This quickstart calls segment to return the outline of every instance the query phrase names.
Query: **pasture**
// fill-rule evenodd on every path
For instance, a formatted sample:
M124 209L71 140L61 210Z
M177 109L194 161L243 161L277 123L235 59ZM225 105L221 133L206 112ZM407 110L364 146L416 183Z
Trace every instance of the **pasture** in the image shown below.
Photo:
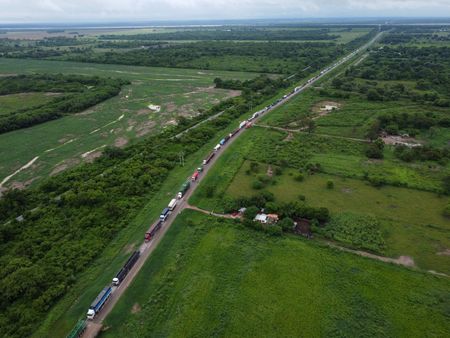
M307 176L300 182L295 179L298 170L288 169L281 175L274 178L275 184L270 184L264 189L274 194L276 201L287 202L298 201L300 195L304 196L307 204L316 207L327 207L333 215L345 212L374 216L381 221L383 236L386 242L386 249L380 253L392 257L411 256L420 268L434 270L446 273L450 273L447 256L443 254L450 246L450 239L444 235L450 231L449 219L443 216L442 211L450 201L448 197L438 196L432 193L397 187L387 186L376 188L361 180L323 174L318 174ZM251 163L246 160L227 189L226 195L234 198L248 197L259 193L251 187L258 175L267 173L267 165L261 165L259 173L247 174ZM333 189L327 189L327 181L331 181L335 184Z
M405 164L393 159L386 150L386 159L378 161L369 161L364 154L365 144L360 142L306 134L294 135L288 141L288 133L254 127L243 135L220 158L191 198L190 203L205 209L222 212L227 198L249 197L260 193L251 186L262 176L266 176L268 166L284 168L282 176L274 176L264 189L274 193L277 201L299 201L299 195L304 195L308 205L329 208L332 214L348 211L357 213L374 215L382 221L383 233L387 246L383 254L393 257L404 255L412 256L419 267L448 273L448 256L442 254L450 245L448 240L449 222L441 215L449 199L424 190L439 189L443 175L447 169L437 166L435 170L430 170L427 164ZM396 182L420 189L416 190L389 185L378 188L371 186L368 181L363 181L366 172L371 177L383 176L387 181ZM305 165L320 163L322 174L307 176ZM249 165L251 161L260 163L259 173L249 173ZM298 182L294 179L300 169L305 176L304 182ZM336 187L332 190L326 189L327 180L332 180Z
M446 316L446 306L450 289L447 279L360 257L295 237L274 238L239 226L230 221L212 218L192 211L185 211L176 221L107 319L101 337L140 337L144 336L207 337L215 336L252 337L355 336L361 337L409 335L416 336L447 336L450 329Z
M32 184L49 175L55 174L84 161L89 161L99 155L102 148L109 145L122 147L140 137L157 132L166 127L177 123L177 118L181 116L187 117L194 116L222 100L239 94L239 92L212 88L215 77L239 79L249 79L256 75L246 73L139 67L48 61L0 59L0 74L47 73L55 73L89 75L95 75L103 77L118 77L132 81L131 86L126 86L118 96L108 100L84 112L32 127L0 135L0 151L3 155L0 164L0 179L5 178L39 155L38 160L29 168L15 175L4 185L20 188ZM35 99L30 104L25 100L25 105L34 104ZM156 106L161 106L159 111Z

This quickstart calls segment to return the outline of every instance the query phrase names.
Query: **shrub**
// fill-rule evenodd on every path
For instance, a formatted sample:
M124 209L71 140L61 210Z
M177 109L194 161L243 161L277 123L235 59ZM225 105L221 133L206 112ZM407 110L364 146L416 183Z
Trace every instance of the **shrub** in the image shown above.
M371 250L372 251L381 252L384 248L385 242L382 236L379 221L374 217L366 215L361 215L349 213L343 213L334 217L321 232L325 234L328 237L341 242L346 243L358 248Z
M443 187L444 193L448 194L449 196L450 194L450 175L446 175L448 176L444 177L443 182Z
M327 189L333 189L334 187L334 182L332 180L328 180L326 185Z
M443 215L448 218L450 218L450 203L444 208L443 213Z
M301 201L305 201L306 200L306 196L301 194L298 196L298 199Z
M301 173L299 173L295 175L294 179L299 182L302 182L304 179L304 175Z
M385 178L381 176L369 176L368 179L369 183L373 186L376 187L380 187L386 184L387 183Z
M287 217L285 218L284 218L280 221L279 221L277 225L284 231L291 231L294 225L294 223L292 219Z
M251 185L253 189L258 190L262 189L264 188L264 184L259 180L254 180Z
M253 220L257 214L258 214L260 210L258 207L254 206L251 206L247 208L243 215L245 221L246 220L254 222L253 221Z
M250 165L250 171L256 173L260 172L259 171L260 165L256 162L251 162Z
M279 167L275 167L274 172L276 176L279 176L283 174L283 169Z
M214 196L215 190L213 186L210 185L205 188L205 193L206 197L211 198Z
M281 227L277 225L272 225L264 228L265 232L272 236L281 236L283 232Z

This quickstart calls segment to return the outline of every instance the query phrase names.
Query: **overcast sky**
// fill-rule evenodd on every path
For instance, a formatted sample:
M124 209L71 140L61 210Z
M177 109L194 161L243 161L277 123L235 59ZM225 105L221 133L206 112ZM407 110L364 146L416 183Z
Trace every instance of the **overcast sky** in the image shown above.
M143 20L184 20L207 19L283 18L356 17L391 16L450 16L450 0L0 0L0 23L21 22L53 22L120 21Z

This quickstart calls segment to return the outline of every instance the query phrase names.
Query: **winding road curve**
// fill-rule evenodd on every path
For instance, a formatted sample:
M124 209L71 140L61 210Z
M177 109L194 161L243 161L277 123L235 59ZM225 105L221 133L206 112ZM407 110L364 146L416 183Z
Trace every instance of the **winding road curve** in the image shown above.
M116 303L127 289L142 267L147 259L157 246L176 218L184 209L195 209L195 207L190 206L187 202L200 183L214 164L220 157L246 129L243 128L223 146L206 166L196 182L193 182L190 188L186 194L178 203L177 207L170 215L164 224L161 229L151 241L147 243L142 243L140 247L141 256L124 281L117 287L113 286L113 291L111 296L107 303L102 310L93 321L88 321L86 329L82 338L95 338L101 330L103 321L111 311ZM310 82L293 94L283 99L265 112L261 114L251 122L255 122L268 113L284 104L294 97L298 95L338 67L344 63L351 60L356 54L352 53L338 61L326 71ZM379 33L369 42L358 50L358 54L365 51L368 48L383 34ZM210 120L218 116L212 116L206 120ZM199 125L190 128L194 128ZM220 115L221 113L215 114Z

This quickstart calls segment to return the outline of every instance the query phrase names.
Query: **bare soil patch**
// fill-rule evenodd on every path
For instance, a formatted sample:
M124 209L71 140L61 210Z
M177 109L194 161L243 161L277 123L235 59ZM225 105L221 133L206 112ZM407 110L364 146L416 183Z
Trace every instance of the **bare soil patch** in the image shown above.
M351 193L354 191L350 188L343 188L340 190L344 193Z
M170 113L176 111L177 107L177 105L173 102L168 102L164 107L166 112Z
M56 175L57 174L67 169L80 163L81 162L77 159L66 159L68 160L64 160L61 164L56 165L50 174L50 176Z
M38 177L34 177L28 180L23 182L17 181L15 181L11 182L10 187L8 188L13 189L22 190L26 188L35 180L39 178L39 175Z
M143 309L141 307L138 303L135 303L132 308L131 310L131 314L132 313L134 314L139 312Z
M287 136L283 141L283 142L287 142L291 141L294 137L292 132L289 132Z
M124 137L120 137L115 140L114 145L116 147L122 148L123 147L128 143L128 139L127 139Z
M439 252L438 251L437 255L446 256L450 256L450 249L446 248L448 249L443 250L445 251Z
M267 173L266 173L268 177L272 177L273 176L273 172L272 167L270 164L267 169Z
M334 101L320 101L313 106L312 111L320 116L324 116L333 111L338 110L341 108L342 104L338 102Z
M85 157L85 161L89 163L93 162L94 160L102 155L102 151L96 151L91 153Z
M391 135L387 135L383 137L382 138L383 142L388 145L403 145L411 148L421 146L422 144L421 142L411 137L403 136Z
M413 258L409 256L400 256L397 260L398 264L410 267L415 267L416 265Z
M136 136L139 137L143 136L147 134L155 127L156 123L153 121L147 121L137 127L136 130Z
M172 119L168 121L163 125L168 126L173 125L177 125L177 121L174 119Z

